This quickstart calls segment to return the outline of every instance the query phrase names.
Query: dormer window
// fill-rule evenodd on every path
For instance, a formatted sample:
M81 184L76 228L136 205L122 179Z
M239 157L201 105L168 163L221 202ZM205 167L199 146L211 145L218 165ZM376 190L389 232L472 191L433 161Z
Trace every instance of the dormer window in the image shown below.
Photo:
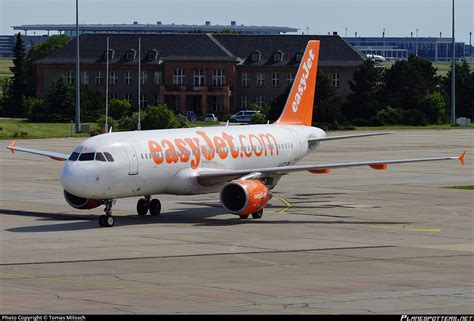
M114 56L114 52L115 53L113 49L109 49L108 52L108 60L112 60ZM104 59L107 60L107 51L104 51Z
M251 54L251 58L252 62L256 62L260 60L261 56L261 55L260 51L256 50L258 51L253 51Z
M149 61L153 61L157 59L158 57L158 51L155 49L152 50L147 53L147 57Z
M136 56L136 51L133 49L131 49L127 51L126 54L126 59L129 60L134 60Z
M279 50L273 53L273 60L274 62L278 62L282 61L283 55L283 53Z
M299 62L297 63L301 62L303 55L304 54L300 52L296 54L296 62Z

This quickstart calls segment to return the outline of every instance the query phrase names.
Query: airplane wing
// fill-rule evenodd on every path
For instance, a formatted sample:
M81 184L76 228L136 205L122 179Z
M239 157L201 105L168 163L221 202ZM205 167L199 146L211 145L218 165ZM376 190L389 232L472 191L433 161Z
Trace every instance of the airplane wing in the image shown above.
M338 136L332 136L319 138L309 139L308 142L310 143L314 143L322 141L336 140L345 139L356 138L370 136L385 135L390 134L394 134L394 132L377 132L375 133L367 133L350 135Z
M312 165L295 165L276 167L237 170L215 171L202 171L197 174L197 180L199 184L207 186L228 181L239 178L246 175L251 179L276 175L284 175L292 172L303 171L308 171L315 174L329 173L331 169L339 168L363 166L368 166L374 169L381 170L386 169L389 164L397 164L418 162L437 161L459 159L462 165L464 165L464 159L466 152L465 150L460 156L450 157L437 157L421 158L390 160L380 160L356 162L336 163L332 163Z
M45 151L22 147L17 147L16 145L16 141L13 141L10 145L5 148L10 149L13 155L15 151L17 151L24 152L49 157L55 160L62 161L66 161L69 157L69 155L50 151Z

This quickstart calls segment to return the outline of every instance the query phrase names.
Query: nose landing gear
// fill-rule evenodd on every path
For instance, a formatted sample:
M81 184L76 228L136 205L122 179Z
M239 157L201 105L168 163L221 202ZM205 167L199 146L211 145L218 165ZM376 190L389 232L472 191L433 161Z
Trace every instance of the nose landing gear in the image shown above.
M160 214L161 210L161 204L159 200L157 199L151 199L151 196L145 196L145 197L138 200L137 205L137 213L139 216L143 216L147 214L149 212L151 216L157 216Z
M105 203L105 210L104 208L105 215L100 216L99 219L99 225L102 227L112 227L114 224L114 219L112 215L112 210L113 200L106 200Z

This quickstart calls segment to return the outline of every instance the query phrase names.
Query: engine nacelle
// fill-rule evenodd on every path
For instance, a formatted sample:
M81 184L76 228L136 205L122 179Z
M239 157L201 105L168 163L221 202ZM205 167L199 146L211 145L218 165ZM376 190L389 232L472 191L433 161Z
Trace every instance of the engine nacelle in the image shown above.
M101 200L93 199L88 199L79 197L72 194L71 194L65 190L64 191L64 197L67 203L72 207L78 209L92 209L102 205L102 201Z
M234 180L225 185L221 191L220 196L221 203L224 209L230 213L242 216L247 216L258 211L264 207L270 199L272 195L268 188L259 180Z

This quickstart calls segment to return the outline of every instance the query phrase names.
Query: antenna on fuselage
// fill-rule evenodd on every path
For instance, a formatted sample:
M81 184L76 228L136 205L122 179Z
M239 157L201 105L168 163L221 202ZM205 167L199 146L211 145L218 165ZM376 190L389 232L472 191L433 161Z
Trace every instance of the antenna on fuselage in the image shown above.
M112 133L112 126L111 126L108 133Z
M226 125L227 128L229 124L229 120L227 120Z

